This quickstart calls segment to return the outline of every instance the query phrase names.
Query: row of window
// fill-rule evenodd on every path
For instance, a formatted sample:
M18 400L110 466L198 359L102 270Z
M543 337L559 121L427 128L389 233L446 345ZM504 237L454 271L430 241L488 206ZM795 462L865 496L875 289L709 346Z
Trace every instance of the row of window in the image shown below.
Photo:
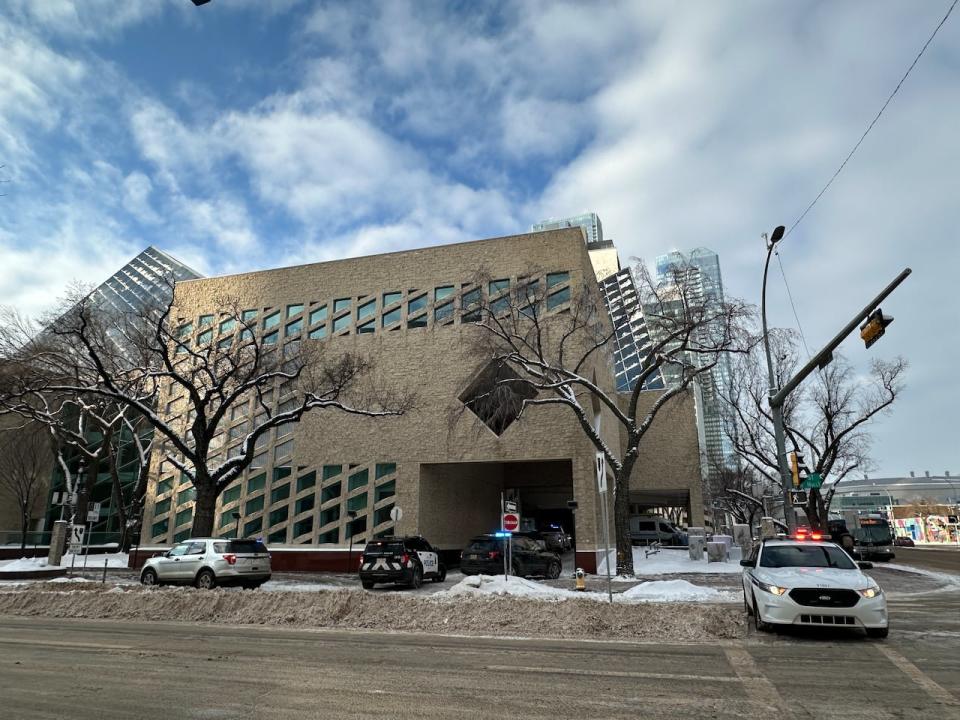
M338 298L326 303L313 302L308 307L301 303L291 304L282 309L244 310L241 315L244 326L240 337L248 337L256 328L264 345L278 344L280 340L297 338L322 339L329 335L368 334L381 330L397 330L405 324L410 329L428 327L431 317L435 325L453 325L458 308L462 322L478 321L482 289L473 284L461 284L459 295L455 285L436 286L432 291L412 289L405 291L387 291L376 297ZM217 323L215 314L203 314L195 322L182 323L177 333L182 342L176 351L184 353L195 330L197 346L209 344L218 335L220 346L227 347L232 344L236 325L235 318L226 318ZM545 275L547 310L552 310L570 301L569 272L556 272ZM509 307L511 279L504 278L490 281L486 290L490 299L490 310L496 313ZM528 294L538 289L540 280L526 281L523 286Z
M219 534L236 534L240 523L245 536L268 534L268 542L330 543L338 542L342 529L345 537L365 532L370 514L374 528L388 522L392 503L384 503L396 494L396 464L378 463L372 467L325 465L318 470L302 472L294 480L292 467L275 467L272 472L272 481L267 492L267 472L257 473L228 487L221 495L217 526ZM170 530L189 524L193 518L194 490L185 477L178 492L172 493L174 477L166 477L158 483L157 495L171 494L155 502L152 538L162 541ZM190 527L184 527L174 536L174 542L189 536ZM341 528L351 512L357 515ZM295 518L296 522L289 526L289 518ZM390 530L381 528L380 535ZM371 484L371 469L374 476Z

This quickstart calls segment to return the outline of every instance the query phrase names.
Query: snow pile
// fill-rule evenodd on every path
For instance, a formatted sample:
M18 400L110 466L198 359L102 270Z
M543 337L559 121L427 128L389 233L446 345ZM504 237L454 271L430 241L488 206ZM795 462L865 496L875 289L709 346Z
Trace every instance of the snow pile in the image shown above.
M502 575L493 576L485 575L468 576L448 590L436 593L431 596L440 599L464 596L476 596L483 595L524 597L550 601L558 601L576 597L589 597L597 593L585 593L553 587L513 575L509 579Z
M734 593L720 591L714 588L695 585L685 580L669 580L665 581L654 581L644 582L623 592L621 597L633 600L649 602L733 602L737 599Z
M84 555L75 556L69 553L62 556L59 566L48 566L46 557L22 558L16 560L0 561L0 571L16 572L31 571L45 569L49 567L74 568L83 568L84 562ZM91 554L86 557L86 569L102 569L106 559L108 568L128 568L128 553L111 553L109 554Z
M742 574L742 569L739 563L739 551L735 548L731 553L731 558L726 562L708 563L704 552L704 559L700 561L690 560L687 548L677 548L661 549L659 553L645 557L645 547L634 547L633 552L634 571L637 576L651 576L673 574ZM598 575L605 575L606 569L601 559ZM628 578L615 578L615 580L631 580ZM612 566L616 565L614 559Z
M94 581L67 586L35 582L24 589L0 591L0 615L117 619L263 625L305 628L330 628L485 636L677 641L703 641L745 637L744 613L738 606L706 603L597 602L580 594L567 602L546 602L536 597L461 596L438 602L433 597L404 592L372 592L355 590L311 593L213 590L203 591L190 588L151 588L131 587L122 592ZM512 577L508 583L522 585Z

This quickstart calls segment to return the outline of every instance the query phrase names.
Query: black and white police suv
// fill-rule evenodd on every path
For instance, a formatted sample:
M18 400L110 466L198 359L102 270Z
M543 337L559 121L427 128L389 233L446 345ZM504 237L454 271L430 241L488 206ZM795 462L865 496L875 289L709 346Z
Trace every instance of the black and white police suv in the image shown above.
M882 638L888 635L888 616L885 595L877 583L861 571L873 567L870 563L856 563L844 550L834 543L820 540L815 534L806 539L768 539L755 546L749 557L740 562L744 569L742 579L746 612L753 616L757 631L769 631L780 625L828 626L864 629L869 637Z
M363 588L370 589L377 583L403 584L419 589L424 579L431 579L435 582L442 582L446 576L446 569L440 561L438 553L423 537L418 536L378 538L367 543L360 562L359 575Z

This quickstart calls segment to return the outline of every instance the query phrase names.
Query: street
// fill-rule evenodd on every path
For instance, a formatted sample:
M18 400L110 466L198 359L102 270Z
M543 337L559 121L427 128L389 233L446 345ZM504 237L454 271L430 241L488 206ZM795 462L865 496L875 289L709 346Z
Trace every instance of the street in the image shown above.
M948 546L942 548L920 547L895 547L896 558L894 562L934 571L960 574L960 548Z
M890 598L893 630L887 642L866 641L859 633L795 631L712 644L630 643L480 638L213 625L0 617L0 686L5 718L370 718L514 717L535 718L754 718L853 718L960 717L960 590L952 588Z

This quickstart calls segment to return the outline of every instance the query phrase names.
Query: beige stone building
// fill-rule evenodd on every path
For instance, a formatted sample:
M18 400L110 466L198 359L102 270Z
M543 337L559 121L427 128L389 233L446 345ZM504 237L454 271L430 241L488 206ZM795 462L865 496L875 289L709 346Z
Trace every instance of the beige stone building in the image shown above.
M562 312L583 282L596 287L595 274L579 227L178 283L176 291L178 309L199 318L216 314L215 297L234 296L273 342L314 340L369 355L381 381L418 389L416 409L400 417L374 419L321 410L309 413L297 424L269 437L251 468L219 497L217 531L262 537L272 546L343 547L350 536L358 543L376 535L420 533L442 549L460 549L472 535L498 529L501 494L515 497L529 523L556 522L575 530L579 564L593 568L600 538L593 448L567 408L537 406L497 434L460 400L487 365L486 358L474 356L468 334L478 331L461 316L479 268L496 278L482 293L505 293L536 267L548 289L547 312ZM671 418L652 433L663 450L646 450L637 482L686 492L697 521L701 516L695 429L689 444L692 411L678 401ZM169 543L190 536L193 492L168 465L156 459L145 511L144 543ZM603 435L612 448L620 448L619 426L597 406ZM613 381L608 357L593 369L599 384L612 391ZM398 524L390 518L395 506L403 512ZM578 501L575 520L566 503Z

